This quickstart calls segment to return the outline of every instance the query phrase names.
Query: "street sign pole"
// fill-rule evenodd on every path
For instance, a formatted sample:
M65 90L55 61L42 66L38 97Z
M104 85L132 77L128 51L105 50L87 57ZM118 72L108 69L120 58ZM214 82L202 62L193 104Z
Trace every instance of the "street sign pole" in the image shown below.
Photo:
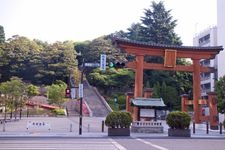
M83 78L84 74L85 66L90 67L95 67L99 66L99 64L97 63L84 63L84 59L83 58L82 67L81 80L81 84L79 84L79 92L80 104L80 108L79 123L79 135L83 134L82 133L82 114L83 116L82 112L83 104L82 106L83 102L82 104L83 98ZM101 54L100 58L100 70L104 70L102 71L106 70L106 54Z
M82 106L83 101L82 103L83 99L83 84L82 84L79 84L79 90L80 104L80 109L79 124L79 135L82 135L82 112L83 106L82 108L83 104ZM83 83L83 72L82 74L82 79L81 77L82 83Z
M79 92L80 104L80 108L79 123L79 135L82 135L82 114L83 116L82 112L83 106L82 108L83 104L82 106L83 96L83 78L84 74L85 66L82 67L81 80L81 84L79 84ZM84 59L83 61L83 66L84 64Z

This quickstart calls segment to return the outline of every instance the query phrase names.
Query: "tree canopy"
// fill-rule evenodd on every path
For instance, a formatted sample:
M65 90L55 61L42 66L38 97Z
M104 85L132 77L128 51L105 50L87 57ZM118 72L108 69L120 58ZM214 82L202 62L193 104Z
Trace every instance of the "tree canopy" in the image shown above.
M9 80L13 76L17 76L21 78L25 81L40 85L43 84L50 84L57 80L62 80L66 82L66 80L70 74L77 67L76 52L74 49L74 42L70 41L60 42L56 42L52 44L48 44L47 42L43 42L39 40L31 40L25 37L16 35L11 38L6 42L2 44L0 56L1 61L0 66L0 72L1 76L0 81L5 81Z
M224 76L220 78L219 79L216 83L215 88L216 94L217 92L218 102L218 109L220 113L225 113L225 76Z
M114 92L119 92L127 91L133 88L134 82L134 73L131 71L127 69L123 69L107 68L108 69L104 72L103 72L98 69L100 68L96 69L91 73L89 74L88 79L91 84L97 87L101 90L102 90L104 94L106 94L110 95Z
M81 52L82 56L85 60L83 61L88 62L93 62L91 63L98 62L100 61L100 55L102 54L106 54L107 56L107 60L108 62L113 61L126 61L125 54L119 52L119 50L113 46L111 41L108 36L102 36L90 41L88 41L80 43L75 44L75 49L77 52L77 53ZM78 61L81 61L82 60L79 58L77 58L81 60Z
M5 42L5 34L3 26L0 25L0 44Z

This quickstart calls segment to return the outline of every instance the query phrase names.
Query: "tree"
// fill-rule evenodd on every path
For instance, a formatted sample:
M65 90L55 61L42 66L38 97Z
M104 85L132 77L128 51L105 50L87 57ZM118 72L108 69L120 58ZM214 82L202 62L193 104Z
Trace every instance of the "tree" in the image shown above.
M10 81L3 82L0 84L0 88L1 92L5 94L6 95L7 107L10 109L11 113L11 119L12 117L12 113L14 109L15 115L15 120L17 116L19 106L20 108L20 113L24 103L25 105L24 96L26 96L27 95L26 90L26 85L20 78L16 77L12 77L10 80Z
M88 47L89 49L85 55L84 54L84 58L86 61L93 62L99 62L100 60L100 56L101 54L105 54L107 55L107 59L109 62L112 61L126 61L125 56L124 54L120 53L118 49L117 49L112 45L112 41L106 36L102 36L102 37L97 38L90 42Z
M0 44L5 42L5 38L4 27L0 25Z
M153 1L151 7L153 9L145 9L145 13L144 11L145 16L141 18L142 24L140 33L142 37L142 41L149 42L164 44L175 45L181 45L182 43L180 39L174 31L174 30L176 26L176 20L173 20L172 16L170 14L171 10L166 10L162 1L161 1L158 3L157 3Z
M9 80L13 76L17 76L21 78L26 81L28 81L34 84L39 84L39 85L43 84L48 85L53 83L54 81L59 80L67 81L67 79L72 71L77 68L76 52L74 49L74 42L70 41L60 42L56 42L52 44L49 44L36 39L34 40L30 40L25 37L16 35L2 45L2 47L0 43L0 60L1 58L0 67L0 72L1 78L0 78L2 82Z
M126 92L132 88L134 83L134 73L131 71L127 69L118 69L110 68L112 69L106 68L108 69L104 72L102 72L98 69L92 70L94 71L90 73L88 77L88 81L93 85L97 87L98 89L102 90L104 94L106 94L110 95L114 92Z
M47 87L48 93L48 99L50 104L55 104L59 106L61 106L64 101L66 87L67 87L66 83L65 83L62 81L56 81L56 83L52 84L53 85Z
M5 43L5 47L4 45L3 50L2 56L3 58L3 64L0 71L2 75L2 81L6 81L10 79L13 76L17 76L24 79L25 80L32 81L33 78L37 72L36 64L40 61L40 52L42 48L34 42L25 37L15 36L13 36L10 40L9 42Z
M162 1L158 3L153 1L149 9L144 9L144 15L141 19L141 23L132 24L130 28L128 28L128 32L118 32L121 34L115 33L121 37L125 37L129 39L137 41L153 43L157 44L176 45L181 45L182 43L179 36L175 32L174 30L176 26L176 22L171 15L171 10L166 10ZM163 96L170 108L174 108L180 104L178 95L185 94L183 93L191 91L192 83L191 84L192 79L192 75L189 73L183 73L171 71L166 71L144 70L144 78L145 84L149 83L150 86L153 87L155 93L154 96L162 97ZM163 63L164 61L162 57L146 56L145 61L149 63ZM179 59L176 64L186 65L188 63L184 60ZM167 94L172 94L174 99L169 98L171 97ZM166 89L170 89L171 93L170 92Z
M159 98L159 97L163 99L166 105L169 110L176 109L178 109L180 106L180 102L178 100L178 96L179 96L177 91L176 88L177 87L168 86L164 81L160 86L160 84L158 81L155 85L154 83L153 92L153 97Z
M39 88L37 86L30 84L27 86L27 93L28 97L30 97L35 96L39 94Z
M72 41L67 41L63 42L56 42L52 44L47 46L45 50L41 53L41 61L42 63L40 67L42 69L40 69L38 74L41 79L43 82L44 83L49 85L57 80L61 80L66 81L68 78L70 74L77 66L76 53L74 49L74 45Z
M215 86L215 90L217 94L218 100L218 109L220 113L225 113L225 76L221 77L220 77L218 81L217 81Z
M141 28L142 30L142 27L140 23L135 23L137 24L133 23L130 28L126 29L129 31L126 33L125 32L125 36L130 39L132 40L141 41L142 41L143 38L141 34L142 33Z

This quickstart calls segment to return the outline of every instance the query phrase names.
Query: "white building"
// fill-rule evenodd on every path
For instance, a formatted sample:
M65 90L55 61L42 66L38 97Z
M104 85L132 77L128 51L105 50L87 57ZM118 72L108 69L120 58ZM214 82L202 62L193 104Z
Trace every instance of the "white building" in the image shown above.
M225 47L225 0L217 0L217 45L219 46L223 46L224 49ZM218 56L218 77L221 77L225 75L225 50L224 50L220 52Z
M217 69L218 65L217 64L217 56L215 59L207 60L201 60L200 62L203 66L212 67L216 68L216 71L212 73L202 73L201 76L201 95L204 99L207 95L207 92L214 91L215 83L215 78L216 80L218 76ZM196 46L217 46L217 28L215 27L211 27L198 34L198 35L194 37L193 41L193 45Z
M225 47L225 0L217 0L217 27L212 27L205 30L194 37L193 41L193 45L196 46L223 46L224 49ZM201 64L205 66L212 67L216 68L216 71L213 73L202 73L201 76L201 97L205 97L207 92L212 91L214 91L215 81L216 80L225 75L225 50L223 50L217 55L215 59L211 60L201 60Z

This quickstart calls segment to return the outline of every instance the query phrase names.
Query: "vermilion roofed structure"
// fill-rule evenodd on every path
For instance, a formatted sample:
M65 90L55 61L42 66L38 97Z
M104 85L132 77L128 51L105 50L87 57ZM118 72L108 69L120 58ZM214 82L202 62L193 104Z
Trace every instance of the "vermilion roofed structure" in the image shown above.
M211 72L215 71L215 68L206 67L200 65L200 59L213 59L219 52L223 50L223 46L204 47L188 46L184 46L168 45L151 43L141 42L131 40L123 38L112 37L114 44L118 46L121 50L129 54L135 55L136 58L135 61L129 62L126 65L127 67L135 70L135 85L134 98L143 96L143 73L144 69L159 70L184 71L193 73L193 95L194 115L194 119L196 123L201 122L200 118L201 114L201 107L198 102L201 99L200 75L201 72ZM144 56L156 56L165 58L163 64L152 63L148 63L144 61ZM177 58L190 58L194 64L188 66L176 64ZM133 115L134 120L139 120L138 112L139 112L138 108L134 106Z

